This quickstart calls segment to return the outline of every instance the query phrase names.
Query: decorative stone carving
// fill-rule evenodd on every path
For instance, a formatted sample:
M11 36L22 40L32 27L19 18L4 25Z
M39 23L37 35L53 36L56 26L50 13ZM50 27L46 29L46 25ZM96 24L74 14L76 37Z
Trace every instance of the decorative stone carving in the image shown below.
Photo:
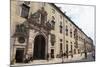
M47 13L44 9L43 6L42 8L38 10L38 11L33 14L31 14L30 18L28 20L29 22L34 24L38 24L39 21L41 25L44 25L47 20Z
M49 21L47 21L47 13L44 8L43 6L42 8L38 10L38 11L33 14L31 14L30 18L28 20L29 24L31 27L32 29L32 27L36 27L41 29L42 28L47 31L50 31L51 29L51 25ZM33 25L34 26L32 26L32 25Z
M40 18L40 13L38 12L33 13L35 14L31 14L30 19L29 17L28 22L35 25L40 24L39 22L41 21Z
M44 8L43 6L40 11L39 9L39 11L41 15L41 24L42 24L46 23L44 22L47 21L47 13Z

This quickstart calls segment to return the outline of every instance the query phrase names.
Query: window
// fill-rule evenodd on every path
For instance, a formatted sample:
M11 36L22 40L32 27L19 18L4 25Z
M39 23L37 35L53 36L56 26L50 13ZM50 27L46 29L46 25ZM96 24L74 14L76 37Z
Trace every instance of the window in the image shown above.
M60 33L62 33L62 22L60 22Z
M72 44L71 46L71 54L72 52Z
M76 38L76 35L74 31L74 38Z
M66 44L66 53L68 53L68 44Z
M53 9L52 8L52 13L55 14L55 10Z
M54 46L54 42L52 42L51 45Z
M60 43L60 54L62 51L62 43Z
M24 4L23 3L22 8L21 17L26 18L28 18L29 11L30 7Z
M69 25L72 26L72 24Z
M70 52L72 58L73 56L73 46L71 44L71 49Z
M74 49L74 54L76 54L76 49Z
M60 39L60 54L62 51L62 39Z
M60 33L62 33L62 26L60 24Z
M20 25L16 25L16 32L20 32Z
M80 53L80 50L78 48L78 53Z
M82 42L84 42L84 39L82 37Z
M44 1L42 4L42 6L43 8L46 4Z
M73 33L73 37L77 40L78 40L78 36L77 29L74 29Z
M66 48L67 58L68 56L68 41L66 41Z
M79 42L80 40L80 35L79 37Z
M55 20L55 18L56 17L52 16L52 20Z
M54 49L51 49L51 58L54 58Z
M76 28L74 31L74 39L76 36Z
M62 39L60 39L60 42L62 42Z
M62 25L62 22L60 22L60 25Z
M70 42L71 44L72 46L72 42Z
M71 53L72 51L72 42L70 42L71 48Z
M53 34L51 34L51 45L54 46L55 40L55 35Z
M67 23L68 23L67 19L66 22Z
M55 27L55 18L56 17L52 16L52 21L51 22L52 28L54 31Z
M62 19L62 15L60 15L61 20Z
M72 37L72 29L70 29L70 37Z
M20 24L16 25L16 32L18 32L25 33L26 31L26 29L24 25L22 24L18 25Z
M53 20L51 21L52 27L53 31L55 28L55 21Z
M66 36L68 36L68 27L66 25Z
M68 41L66 41L66 44L68 44Z

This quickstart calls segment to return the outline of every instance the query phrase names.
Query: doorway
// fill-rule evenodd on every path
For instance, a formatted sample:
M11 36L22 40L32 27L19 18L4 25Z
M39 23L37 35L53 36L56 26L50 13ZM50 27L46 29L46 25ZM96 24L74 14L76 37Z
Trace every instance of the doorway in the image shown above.
M39 35L35 37L34 42L34 49L33 58L36 60L40 60L43 59L41 60L45 59L45 46L46 42L44 36L43 35Z
M15 60L16 58L16 63L22 63L23 61L24 52L24 48L18 48L16 49L16 53Z

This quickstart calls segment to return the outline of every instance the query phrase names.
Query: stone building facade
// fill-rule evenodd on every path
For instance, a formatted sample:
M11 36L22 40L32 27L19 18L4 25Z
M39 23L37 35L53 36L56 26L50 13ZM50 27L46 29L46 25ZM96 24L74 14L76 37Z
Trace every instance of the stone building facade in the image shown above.
M67 58L72 57L70 58L76 58L76 56L74 57L74 55L81 54L81 53L90 52L92 51L92 47L93 43L92 39L85 34L72 20L61 11L59 7L52 3L36 2L23 1L15 0L11 0L11 62L12 64L19 63L23 63L26 59L30 59L31 61L40 60L47 60L49 61L53 59L63 58ZM55 63L57 62L55 61L54 61ZM79 57L78 55L77 57Z

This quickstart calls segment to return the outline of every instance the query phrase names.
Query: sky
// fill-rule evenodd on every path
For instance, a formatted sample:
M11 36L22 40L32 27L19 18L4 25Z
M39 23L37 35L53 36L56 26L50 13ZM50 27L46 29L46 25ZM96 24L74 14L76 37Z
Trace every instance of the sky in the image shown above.
M66 15L70 17L70 18L77 26L83 30L86 35L90 37L94 40L94 36L95 32L94 34L95 28L94 30L95 21L94 16L95 18L94 11L95 10L93 6L84 6L80 5L82 6L78 5L71 5L67 4L69 5L65 4L56 4L56 6L60 7L60 9L64 12L66 12Z

